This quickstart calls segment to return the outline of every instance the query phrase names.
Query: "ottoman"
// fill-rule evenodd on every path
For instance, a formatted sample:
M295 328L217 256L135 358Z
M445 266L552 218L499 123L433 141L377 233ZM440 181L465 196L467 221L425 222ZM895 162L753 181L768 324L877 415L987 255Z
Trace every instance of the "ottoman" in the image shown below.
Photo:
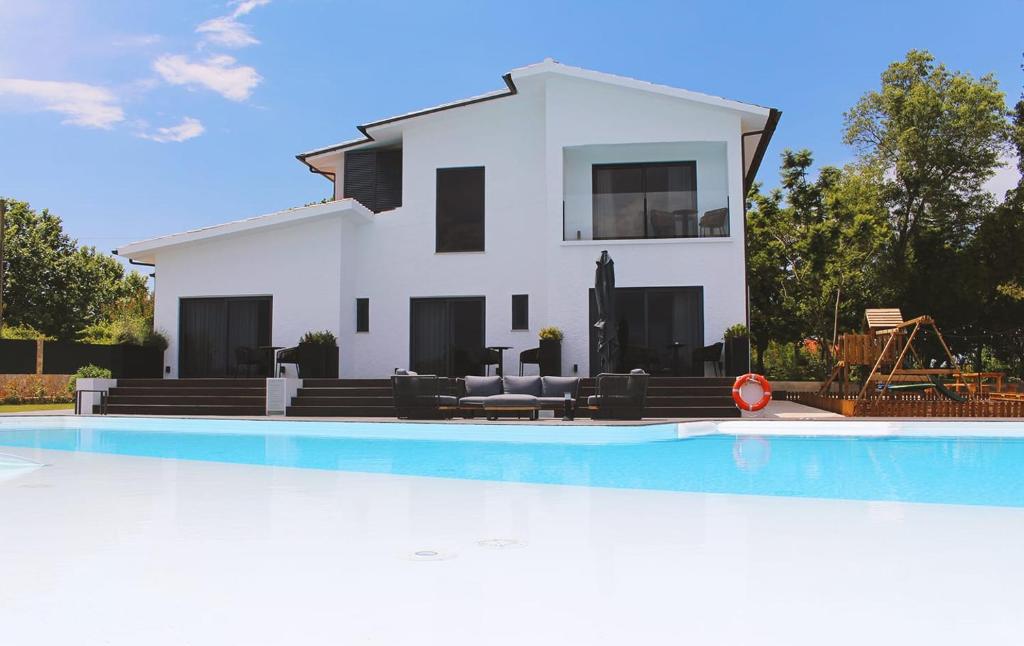
M533 395L515 394L501 394L499 395L492 395L484 398L482 404L487 419L492 420L497 419L499 413L514 413L518 414L527 413L531 419L538 419L541 404L540 399Z

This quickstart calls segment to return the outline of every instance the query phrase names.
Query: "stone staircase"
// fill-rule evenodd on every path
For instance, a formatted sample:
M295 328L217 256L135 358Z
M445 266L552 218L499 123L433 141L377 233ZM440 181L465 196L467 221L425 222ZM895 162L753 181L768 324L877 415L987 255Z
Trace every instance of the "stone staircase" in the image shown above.
M326 417L395 417L395 411L393 406L390 379L306 379L287 410L287 416ZM703 377L652 377L649 384L645 417L656 418L740 418L740 412L735 406L731 397L732 377ZM581 400L594 393L594 379L584 379L581 385Z
M148 415L205 415L228 416L261 416L265 414L266 380L261 378L245 379L234 378L212 379L119 379L116 387L110 389L107 401L107 414ZM95 413L101 412L96 405Z

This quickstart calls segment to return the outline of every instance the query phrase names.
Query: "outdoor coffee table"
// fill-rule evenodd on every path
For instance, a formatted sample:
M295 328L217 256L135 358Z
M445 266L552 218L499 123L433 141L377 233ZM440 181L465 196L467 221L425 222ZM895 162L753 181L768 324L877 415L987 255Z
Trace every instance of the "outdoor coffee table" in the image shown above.
M507 394L495 395L484 398L482 405L487 419L492 420L497 419L499 413L515 413L520 414L525 413L529 415L530 419L538 419L541 406L540 400L532 395Z

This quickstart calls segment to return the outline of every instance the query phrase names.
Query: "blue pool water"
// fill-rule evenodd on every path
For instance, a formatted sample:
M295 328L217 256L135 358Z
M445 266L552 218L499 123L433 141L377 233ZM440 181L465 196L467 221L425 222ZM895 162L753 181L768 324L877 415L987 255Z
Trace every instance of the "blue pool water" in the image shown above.
M655 490L1024 507L1024 439L970 437L826 437L706 435L687 439L657 439L656 430L647 432L654 440L622 441L623 426L601 443L424 439L319 435L308 425L293 433L286 424L273 433L157 430L123 428L51 429L30 427L30 421L20 426L0 425L0 446L48 449L260 465L481 480ZM474 437L496 432L493 427L451 425L449 437L464 432ZM170 426L188 425L190 420L179 420Z

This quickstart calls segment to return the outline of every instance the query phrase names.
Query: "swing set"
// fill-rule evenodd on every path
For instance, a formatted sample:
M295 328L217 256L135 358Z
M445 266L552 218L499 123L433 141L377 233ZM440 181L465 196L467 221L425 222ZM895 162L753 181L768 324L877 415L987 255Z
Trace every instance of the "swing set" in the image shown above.
M957 378L961 373L956 360L932 317L925 315L904 321L900 309L866 309L866 333L843 334L838 341L837 362L830 376L823 384L818 394L825 397L833 383L838 383L841 396L851 395L850 369L855 366L870 367L870 372L859 389L856 401L862 401L888 394L919 391L935 391L951 401L966 402L966 397L946 387L942 377ZM927 361L915 344L933 335L945 355L945 359L937 366L937 360Z

